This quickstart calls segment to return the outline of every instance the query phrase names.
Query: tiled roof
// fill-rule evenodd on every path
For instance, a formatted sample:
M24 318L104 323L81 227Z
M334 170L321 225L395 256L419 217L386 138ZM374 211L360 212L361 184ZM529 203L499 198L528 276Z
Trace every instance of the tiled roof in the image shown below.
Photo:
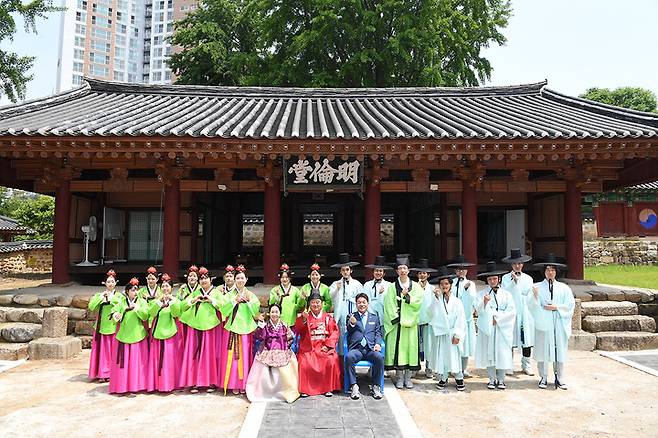
M563 95L546 88L546 82L508 87L343 89L153 85L114 83L88 79L83 87L60 94L0 109L0 135L55 136L129 136L270 139L527 139L649 138L658 136L658 115L623 109Z
M49 249L53 247L53 243L52 240L26 240L24 241L4 242L0 242L0 253L5 253L28 250L33 249Z
M5 216L0 215L0 232L12 232L20 234L33 234L36 232L28 227L23 226L15 219Z

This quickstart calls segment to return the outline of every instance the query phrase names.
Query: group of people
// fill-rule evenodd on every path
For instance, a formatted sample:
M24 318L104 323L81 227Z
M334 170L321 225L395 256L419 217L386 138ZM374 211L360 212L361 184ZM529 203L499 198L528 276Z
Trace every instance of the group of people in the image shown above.
M436 378L439 390L445 388L451 373L459 391L464 390L469 358L475 357L475 367L487 369L490 389L505 389L505 375L513 370L513 348L522 349L522 371L531 376L530 356L536 359L540 376L539 388L548 387L548 363L554 363L555 387L565 389L564 369L574 303L570 287L556 280L558 270L566 267L550 255L535 265L544 269L545 280L537 284L521 269L530 258L515 250L503 261L511 264L511 271L497 270L493 261L478 276L487 282L480 292L467 276L471 264L460 255L454 263L433 270L423 258L411 266L408 255L398 256L393 268L379 255L368 267L374 276L363 285L352 277L352 268L359 264L343 253L332 267L340 270L340 278L329 285L323 284L320 266L313 264L308 275L309 281L300 288L292 285L293 273L286 263L279 268L279 284L270 290L268 313L261 313L259 298L246 288L247 278L244 266L226 266L220 286L215 286L207 268L189 267L185 282L174 292L173 278L151 266L146 273L146 284L140 287L138 278L133 278L122 292L116 290L116 273L108 271L104 291L90 299L89 309L98 313L90 360L89 378L109 382L109 392L119 394L146 391L200 390L245 393L250 401L293 400L305 396L331 393L341 390L344 372L352 399L360 398L360 389L356 381L355 363L365 360L371 363L372 382L371 393L376 400L382 397L381 381L384 371L395 371L393 378L398 389L414 387L411 378L420 371L424 359L426 377ZM385 277L394 267L398 278L389 282ZM410 273L415 272L418 281L411 280Z

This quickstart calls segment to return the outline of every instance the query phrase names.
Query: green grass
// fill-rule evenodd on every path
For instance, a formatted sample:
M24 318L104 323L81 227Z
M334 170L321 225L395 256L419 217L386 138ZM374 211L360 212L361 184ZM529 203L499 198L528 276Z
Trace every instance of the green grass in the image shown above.
M658 289L658 265L645 265L641 266L625 265L606 265L604 266L592 266L584 268L584 273L585 279L607 284L629 286L654 289Z

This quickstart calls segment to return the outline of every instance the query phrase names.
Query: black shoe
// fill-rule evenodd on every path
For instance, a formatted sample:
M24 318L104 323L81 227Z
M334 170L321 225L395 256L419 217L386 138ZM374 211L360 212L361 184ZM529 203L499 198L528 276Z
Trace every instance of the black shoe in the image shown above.
M447 382L443 380L440 380L436 385L438 389L444 389L446 385Z
M463 379L456 379L456 389L459 391L464 391L465 389L465 385Z

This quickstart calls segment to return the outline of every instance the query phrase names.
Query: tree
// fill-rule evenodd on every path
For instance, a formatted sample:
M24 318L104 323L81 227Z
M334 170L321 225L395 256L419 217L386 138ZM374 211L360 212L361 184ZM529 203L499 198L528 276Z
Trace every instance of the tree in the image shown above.
M247 1L202 0L201 7L176 24L172 43L183 48L182 52L173 55L168 63L179 77L178 82L187 84L342 87L447 86L475 86L491 76L492 66L481 54L482 49L493 43L502 44L506 41L500 30L507 26L511 10L508 0L256 0Z
M30 239L52 239L53 235L54 201L53 197L17 190L10 190L0 186L0 214L16 219L22 225L35 230L36 234L27 236L18 236L17 240Z
M612 90L605 88L598 88L594 87L587 90L580 97L598 102L630 109L647 112L657 112L658 106L656 96L652 91L638 87L622 87Z
M46 0L33 0L25 4L20 0L0 0L0 43L8 39L11 43L16 32L16 24L15 17L19 16L23 18L25 31L36 33L36 19L45 18L47 13L62 9L52 6L51 2ZM0 48L0 86L5 96L13 102L25 98L27 84L34 76L28 73L33 64L35 57L31 56L21 56L13 52Z

